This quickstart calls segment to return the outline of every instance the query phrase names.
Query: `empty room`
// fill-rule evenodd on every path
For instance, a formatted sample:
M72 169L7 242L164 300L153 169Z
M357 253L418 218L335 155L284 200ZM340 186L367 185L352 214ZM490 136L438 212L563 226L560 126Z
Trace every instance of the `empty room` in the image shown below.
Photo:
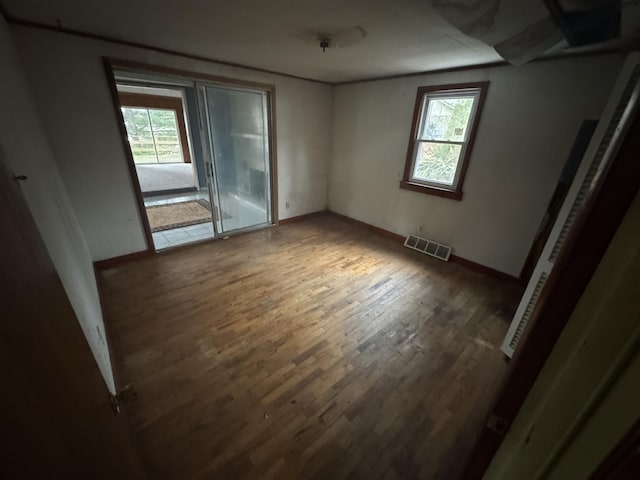
M0 146L3 221L2 298L3 432L10 441L2 456L7 478L188 479L611 479L636 478L640 446L640 281L640 164L640 52L640 4L630 1L500 0L235 2L0 0L1 131Z

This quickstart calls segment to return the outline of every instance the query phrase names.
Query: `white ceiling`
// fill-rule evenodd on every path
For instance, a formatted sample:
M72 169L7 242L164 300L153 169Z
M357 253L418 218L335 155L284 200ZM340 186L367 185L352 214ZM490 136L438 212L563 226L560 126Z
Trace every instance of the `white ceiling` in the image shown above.
M337 82L479 64L502 60L492 47L465 35L445 21L427 0L108 0L0 0L12 17L53 25L59 20L63 27L168 49L329 82ZM360 26L368 32L361 42L342 48L330 48L324 54L315 39L316 34L329 33ZM522 10L515 9L513 21L517 23L525 16Z

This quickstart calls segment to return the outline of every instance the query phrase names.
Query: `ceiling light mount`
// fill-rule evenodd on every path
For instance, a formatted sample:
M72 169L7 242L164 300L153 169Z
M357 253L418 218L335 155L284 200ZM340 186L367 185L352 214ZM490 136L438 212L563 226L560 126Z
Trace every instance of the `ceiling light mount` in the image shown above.
M324 54L329 49L336 50L352 46L359 43L367 37L368 33L362 26L357 26L345 28L330 28L317 31L307 31L294 35L297 39L301 40L308 45L313 45L316 49L318 45Z

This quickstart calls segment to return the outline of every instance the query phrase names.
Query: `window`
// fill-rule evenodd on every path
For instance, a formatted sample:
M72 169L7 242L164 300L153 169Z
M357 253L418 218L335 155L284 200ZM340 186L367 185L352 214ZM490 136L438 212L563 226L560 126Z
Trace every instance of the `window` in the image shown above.
M135 164L150 164L191 163L184 116L184 112L181 98L123 92L118 92L120 103L128 138Z
M424 87L418 89L404 175L401 188L437 195L458 200L462 199L462 185L476 130L488 82Z
M176 111L170 110L129 107L121 107L135 164L160 163L184 163L180 139Z

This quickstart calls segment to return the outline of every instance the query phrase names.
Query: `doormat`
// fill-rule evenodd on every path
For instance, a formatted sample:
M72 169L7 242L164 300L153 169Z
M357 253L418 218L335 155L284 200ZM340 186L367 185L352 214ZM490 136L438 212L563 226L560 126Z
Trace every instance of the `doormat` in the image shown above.
M211 221L211 211L209 202L205 200L199 199L184 202L146 207L147 215L152 232L155 232L204 223ZM216 221L219 219L218 207L214 207L214 217ZM227 219L231 217L223 211L222 218Z

